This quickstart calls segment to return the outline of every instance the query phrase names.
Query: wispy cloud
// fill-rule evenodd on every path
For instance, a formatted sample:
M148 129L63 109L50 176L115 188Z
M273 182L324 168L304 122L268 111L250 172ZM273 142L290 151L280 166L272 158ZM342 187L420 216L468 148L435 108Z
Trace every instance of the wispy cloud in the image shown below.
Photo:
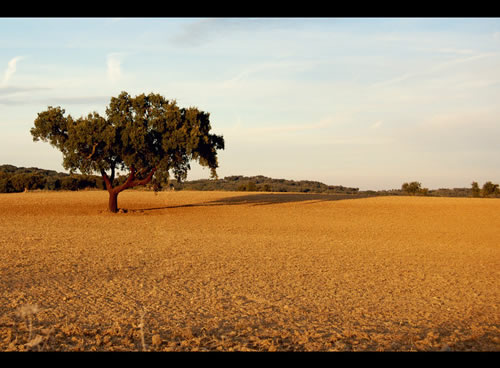
M38 104L51 105L55 106L59 105L63 106L67 104L74 105L92 105L96 104L105 105L109 100L109 96L80 96L70 97L66 96L62 97L45 97L41 98L30 92L35 92L49 90L49 88L32 88L28 89L0 88L0 105L6 105L10 106L19 105ZM6 90L12 90L12 93L2 93Z
M121 54L117 53L111 53L107 55L107 74L108 78L111 82L115 82L122 78L121 62L122 62Z
M0 96L2 96L24 94L35 91L45 90L49 90L51 88L45 87L35 87L37 86L30 87L8 86L0 86Z
M17 56L13 58L8 62L8 65L6 70L5 70L3 79L1 85L2 86L6 86L9 81L16 71L17 67L17 63L24 57L20 56Z
M197 46L205 41L210 38L217 29L218 21L214 19L203 19L186 25L181 28L179 32L173 35L170 39L173 43L178 45Z
M458 64L464 63L490 57L493 56L497 56L500 54L497 52L485 52L483 53L473 53L471 56L460 58L455 59L441 63L432 68L431 71L438 71L449 67ZM467 54L471 54L470 52Z
M247 31L253 32L264 29L272 29L276 27L281 27L297 23L292 20L277 18L278 19L266 18L208 18L206 19L197 20L185 25L176 33L170 37L170 41L177 45L184 46L199 46L212 40L220 36L226 36Z
M379 87L396 84L409 79L413 79L417 77L422 77L434 73L438 72L442 72L449 68L460 64L467 63L499 55L499 52L493 52L475 53L470 50L454 50L452 51L447 51L459 54L468 55L470 56L457 58L439 63L424 70L419 70L412 72L408 72L396 77L383 81L372 84L370 87Z
M323 62L319 61L301 61L278 60L276 61L259 63L250 65L231 78L222 82L221 86L224 88L230 88L235 86L239 83L246 80L255 79L255 74L266 72L271 72L276 71L282 73L292 73L304 71L313 68Z
M51 89L52 88L47 87L29 86L24 87L16 86L12 86L0 86L0 105L14 106L15 105L26 105L34 102L38 102L38 98L36 97L40 92L42 93Z
M68 104L85 105L100 104L104 105L109 102L110 96L81 96L69 97L53 97L49 99L48 98L39 100L48 104L63 104L61 105Z
M471 49L465 49L447 48L442 48L438 50L440 53L455 54L466 55L470 55L475 53L475 51Z

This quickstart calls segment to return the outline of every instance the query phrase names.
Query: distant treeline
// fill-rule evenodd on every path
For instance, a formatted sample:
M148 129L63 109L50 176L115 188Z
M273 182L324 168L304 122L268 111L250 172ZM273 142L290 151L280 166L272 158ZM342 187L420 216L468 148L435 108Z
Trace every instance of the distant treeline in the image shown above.
M422 188L421 183L416 181L408 183L403 183L401 189L402 194L409 195L434 196L445 197L474 197L495 198L500 197L500 193L499 184L495 184L490 181L485 182L480 189L478 182L473 181L470 188L459 188L449 189L443 188L435 190L430 190L427 188Z
M274 179L263 176L248 177L244 176L229 176L218 180L205 179L181 182L173 181L161 185L162 190L174 190L227 191L256 191L279 192L291 192L336 193L355 194L359 192L358 188L352 188L341 186L333 186L314 181L297 181L282 179ZM22 192L26 190L71 190L94 189L105 189L105 185L101 176L62 173L46 169L17 167L12 165L0 165L0 192L6 193L13 192ZM124 176L119 176L115 179L118 184L126 179ZM153 184L146 187L152 190Z
M48 170L31 167L31 168L18 167L11 165L0 165L0 192L5 193L18 192L22 192L26 190L35 190L39 189L48 190L79 190L88 188L105 189L104 180L99 176L95 176L75 174L60 173L52 170Z
M500 197L499 185L488 182L484 183L483 188L479 191L477 182L473 182L471 188L442 188L431 190L427 188L422 188L419 182L404 183L400 189L382 190L377 191L371 190L360 191L358 188L328 185L320 182L304 180L298 181L282 179L275 179L262 176L254 176L250 177L242 176L229 176L216 181L205 179L183 182L185 183L172 183L170 187L179 190L201 190L250 191L291 192L305 192L329 194L355 194L375 196L399 196L410 195L444 197Z
M204 179L191 181L187 181L182 183L172 183L175 190L202 190L241 191L283 192L339 193L350 194L355 194L359 192L359 188L353 188L349 187L328 185L316 181L302 180L298 181L283 179L274 179L260 175L251 177L236 175L238 176L227 176L222 179L214 180Z
M291 192L337 194L354 194L379 196L392 195L414 195L448 197L500 197L499 185L487 181L481 190L477 183L473 182L471 188L442 188L434 190L422 188L419 182L404 183L400 189L374 191L372 190L360 191L359 188L346 187L339 185L327 185L318 181L302 180L298 181L283 179L276 179L263 176L247 176L235 175L216 180L208 179L203 179L183 182L171 181L156 187L156 190L187 190L210 191L249 191L272 192ZM31 168L18 167L11 165L0 165L0 193L22 192L26 190L70 190L74 191L87 189L105 190L105 184L101 176L63 173L31 167ZM119 176L115 179L118 185L126 180L126 176ZM145 189L153 190L155 186L150 183Z

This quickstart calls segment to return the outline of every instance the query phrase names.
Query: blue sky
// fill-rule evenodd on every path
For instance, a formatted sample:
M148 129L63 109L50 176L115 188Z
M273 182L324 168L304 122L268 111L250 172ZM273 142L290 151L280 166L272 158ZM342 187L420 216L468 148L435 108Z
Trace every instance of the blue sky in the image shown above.
M0 163L63 171L61 153L47 143L33 142L29 131L37 114L51 106L60 106L75 118L93 111L103 114L111 96L126 91L133 95L154 92L176 100L181 107L195 106L210 113L213 131L224 136L227 148L219 153L219 176L238 175L261 175L298 180L316 180L329 184L371 189L400 188L403 182L417 180L430 189L445 187L469 187L471 182L500 182L500 18L141 18L0 18ZM188 179L209 178L209 171L193 163Z

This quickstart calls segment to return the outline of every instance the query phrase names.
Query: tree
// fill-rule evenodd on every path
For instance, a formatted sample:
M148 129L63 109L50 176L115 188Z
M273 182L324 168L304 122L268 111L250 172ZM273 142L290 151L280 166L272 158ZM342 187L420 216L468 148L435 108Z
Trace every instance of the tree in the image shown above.
M109 194L108 210L112 212L118 212L117 201L118 194L126 189L150 183L153 179L158 183L167 182L171 170L178 181L184 180L190 167L190 160L196 160L203 166L211 168L211 178L217 178L216 169L218 167L217 150L224 149L224 137L209 133L211 129L208 113L201 111L194 107L179 108L175 100L170 101L158 94L140 95L132 97L126 92L122 92L118 97L112 97L103 117L96 112L75 119L70 115L65 116L65 109L49 106L47 110L38 114L31 132L34 141L42 140L59 149L63 154L63 167L71 172L78 170L82 173L89 175L94 172L101 174ZM118 186L115 182L115 174L119 170L128 172L126 180Z
M15 192L15 190L14 186L13 186L9 176L0 171L0 193L8 193Z
M494 184L490 181L487 182L483 184L482 193L483 197L486 197L495 195L499 193L499 184Z
M45 179L42 175L30 173L20 173L12 176L10 179L12 186L16 192L21 192L26 189L30 190L39 189L43 189L45 185Z
M479 186L477 182L473 181L471 184L472 197L479 197L480 195L480 190Z
M248 181L246 187L246 191L257 191L257 189L256 185L254 181Z
M415 181L415 182L408 183L404 183L402 186L402 190L406 192L410 195L414 195L420 191L421 189L421 183Z
M73 175L62 178L60 181L60 188L63 190L77 191L79 188L79 180L77 176Z
M57 177L53 177L55 178L48 178L46 182L46 189L49 190L60 190L61 188L61 179Z

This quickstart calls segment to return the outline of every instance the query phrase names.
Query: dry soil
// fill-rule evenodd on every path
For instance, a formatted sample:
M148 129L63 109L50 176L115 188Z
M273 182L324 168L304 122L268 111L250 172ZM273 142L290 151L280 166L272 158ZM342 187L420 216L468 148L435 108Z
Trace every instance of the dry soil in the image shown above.
M197 192L191 191L154 193L130 190L119 194L118 205L128 211L116 214L107 213L107 191L60 192L36 192L0 195L0 350L71 351L162 351L166 350L281 351L500 351L499 275L500 267L500 199L405 197L380 197L353 199L326 195L279 193Z

